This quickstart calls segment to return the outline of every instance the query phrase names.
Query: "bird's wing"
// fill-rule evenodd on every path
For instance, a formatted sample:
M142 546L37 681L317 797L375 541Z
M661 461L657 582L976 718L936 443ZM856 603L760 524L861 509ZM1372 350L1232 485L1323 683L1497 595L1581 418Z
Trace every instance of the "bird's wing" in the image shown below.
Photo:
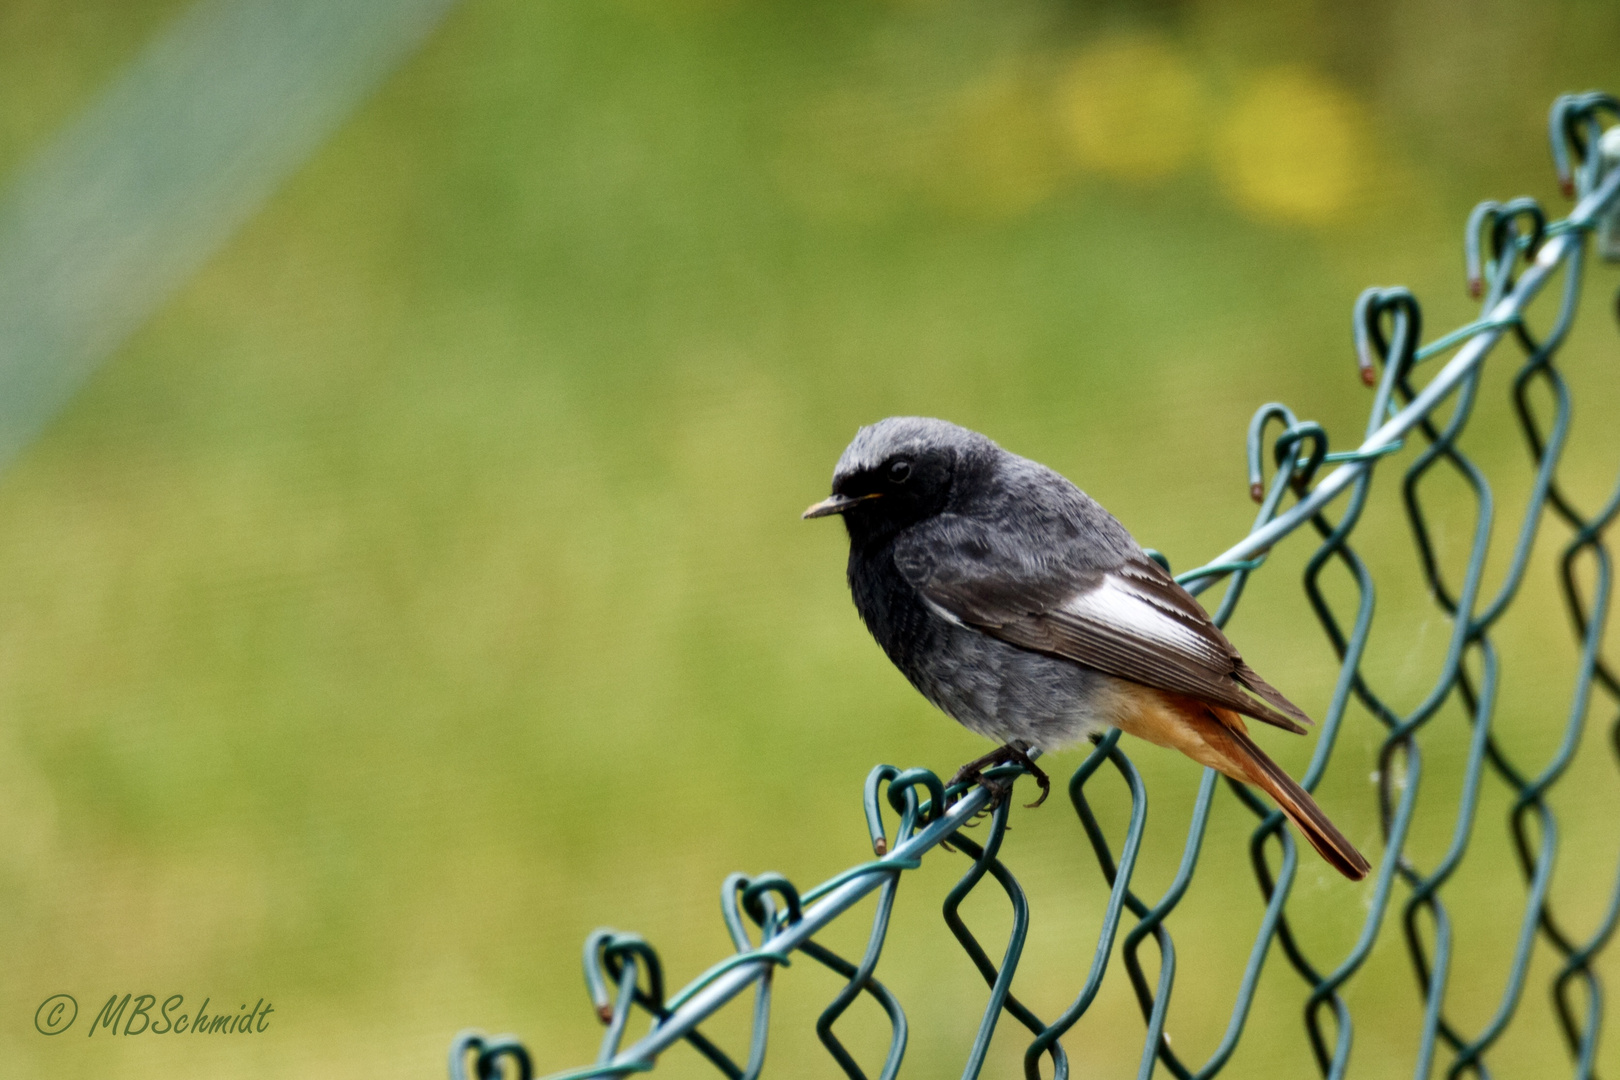
M1295 732L1313 721L1251 669L1195 599L1155 562L1138 550L1111 566L1097 566L1083 546L1077 552L1058 535L1042 537L1009 536L1004 529L970 517L945 513L902 535L895 547L895 565L926 601L949 618L1017 646L1066 659L1149 686L1193 697Z

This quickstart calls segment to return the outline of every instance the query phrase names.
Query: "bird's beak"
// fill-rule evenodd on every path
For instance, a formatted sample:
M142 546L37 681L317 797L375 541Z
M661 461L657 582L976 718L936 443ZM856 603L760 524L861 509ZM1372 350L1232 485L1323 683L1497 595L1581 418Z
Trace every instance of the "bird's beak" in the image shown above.
M875 492L863 496L851 497L836 494L807 508L802 515L803 520L843 513L859 503L881 497L882 492Z

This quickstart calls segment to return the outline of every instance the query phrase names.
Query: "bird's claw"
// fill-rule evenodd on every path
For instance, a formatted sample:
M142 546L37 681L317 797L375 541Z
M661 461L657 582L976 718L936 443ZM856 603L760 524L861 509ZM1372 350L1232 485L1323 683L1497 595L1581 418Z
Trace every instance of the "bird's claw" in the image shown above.
M957 771L947 786L966 784L984 788L990 796L988 803L971 819L976 822L980 817L993 811L1003 803L1010 793L1010 787L1000 781L986 777L976 763L969 763Z
M1027 767L1031 770L1031 774L1040 789L1040 794L1032 803L1024 804L1026 808L1032 809L1038 807L1045 802L1051 792L1051 784L1048 776L1031 762L1026 762Z
M1027 745L1015 742L1004 745L989 753L962 766L951 779L950 785L969 783L984 787L991 798L980 814L993 812L1010 796L1011 785L987 777L983 771L997 765L1015 763L1021 765L1040 787L1040 794L1034 802L1026 804L1026 808L1036 808L1046 801L1051 789L1050 777L1030 759Z

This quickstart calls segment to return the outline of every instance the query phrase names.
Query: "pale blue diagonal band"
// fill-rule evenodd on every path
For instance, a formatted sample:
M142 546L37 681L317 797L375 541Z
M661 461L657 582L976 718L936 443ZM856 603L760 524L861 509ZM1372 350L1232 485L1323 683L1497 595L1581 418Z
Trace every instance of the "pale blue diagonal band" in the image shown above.
M0 199L0 465L6 464L49 420L93 370L197 270L436 26L455 0L203 0L169 24L90 106L12 178Z

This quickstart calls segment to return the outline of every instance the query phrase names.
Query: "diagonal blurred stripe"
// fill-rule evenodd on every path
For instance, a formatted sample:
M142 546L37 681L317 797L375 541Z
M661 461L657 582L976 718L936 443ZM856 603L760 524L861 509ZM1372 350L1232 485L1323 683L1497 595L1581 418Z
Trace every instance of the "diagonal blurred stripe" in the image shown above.
M202 0L162 31L111 87L19 173L0 199L0 466L10 462L106 356L126 339L216 251L374 88L428 36L455 0Z

